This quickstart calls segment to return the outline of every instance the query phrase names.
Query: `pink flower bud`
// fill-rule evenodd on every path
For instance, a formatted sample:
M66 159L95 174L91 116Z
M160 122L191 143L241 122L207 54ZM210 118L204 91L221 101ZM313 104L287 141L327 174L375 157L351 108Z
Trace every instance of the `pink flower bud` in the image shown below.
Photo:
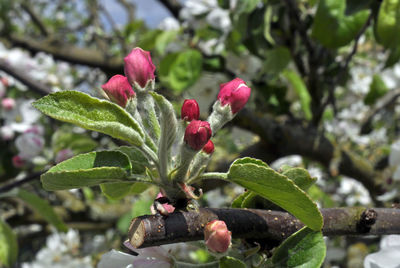
M14 109L16 103L14 99L12 98L4 98L1 103L2 107L6 110L10 110Z
M138 83L143 89L149 81L155 79L154 73L155 67L153 63L149 52L137 47L132 50L124 59L125 64L124 69L126 75L131 85L135 84L134 82Z
M186 128L184 138L185 143L189 145L192 149L197 151L203 148L204 146L208 141L211 137L212 133L209 123L205 121L195 120L194 120L190 122L190 123Z
M185 99L181 109L181 118L186 121L198 120L200 115L199 106L196 100L192 99Z
M227 251L231 243L231 232L228 230L226 225L224 221L217 220L213 220L206 225L204 229L204 235L205 243L208 249L211 251L219 253L223 253Z
M245 105L250 97L251 89L246 85L244 81L239 78L235 78L235 79L229 82L220 85L220 91L218 95L218 98L222 105L223 106L230 104L232 112L234 114L241 110Z
M127 103L128 99L129 99L135 96L135 93L128 81L128 80L125 76L119 75L114 75L114 76L110 78L108 82L106 84L102 85L102 88L107 95L111 100L112 101L116 103L122 107L125 107Z
M205 153L210 155L211 154L214 152L214 145L212 141L210 139L202 149L203 153L204 151Z
M14 167L18 168L22 168L25 164L25 161L18 155L17 155L12 158L12 162L14 166Z
M163 204L162 205L168 213L173 213L175 209L175 207L167 203ZM160 192L159 192L156 197L156 199L164 197L164 195Z

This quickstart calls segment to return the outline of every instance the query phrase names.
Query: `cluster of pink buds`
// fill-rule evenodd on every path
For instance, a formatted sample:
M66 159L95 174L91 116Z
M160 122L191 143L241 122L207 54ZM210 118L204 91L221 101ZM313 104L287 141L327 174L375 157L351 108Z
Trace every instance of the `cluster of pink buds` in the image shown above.
M206 225L204 229L204 235L205 243L208 249L212 252L218 253L222 253L226 252L229 248L231 244L231 232L229 231L225 222L220 220L213 220Z
M184 138L185 143L190 146L193 150L197 151L203 148L207 143L211 137L213 135L212 134L209 122L198 120L194 120L190 122L190 123L186 128Z
M155 67L151 59L150 52L142 50L141 48L134 48L124 59L125 64L124 66L125 76L121 75L115 75L106 83L102 87L102 88L112 102L114 102L125 108L129 100L134 98L136 94L133 88L137 89L140 91L144 90L149 84L154 82L155 77L154 73L155 71Z

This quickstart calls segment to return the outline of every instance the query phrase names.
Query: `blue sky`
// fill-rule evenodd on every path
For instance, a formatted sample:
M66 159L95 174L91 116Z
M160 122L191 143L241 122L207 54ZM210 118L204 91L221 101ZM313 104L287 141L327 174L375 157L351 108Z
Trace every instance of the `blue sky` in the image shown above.
M148 26L154 28L166 17L171 16L168 10L167 10L156 0L130 0L136 4L136 17L144 20ZM125 24L127 17L125 12L121 5L117 4L114 0L101 0L102 4L106 7L113 16L116 23L119 24Z

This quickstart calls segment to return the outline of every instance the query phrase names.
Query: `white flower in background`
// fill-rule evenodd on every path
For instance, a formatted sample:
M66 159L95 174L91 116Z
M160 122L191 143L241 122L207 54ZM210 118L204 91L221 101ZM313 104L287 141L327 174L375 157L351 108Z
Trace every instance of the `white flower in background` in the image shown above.
M393 180L397 181L400 180L400 140L398 140L391 145L391 149L389 157L389 165L395 170L393 176L392 175Z
M173 260L165 249L161 247L148 247L150 248L138 249L133 250L140 255L134 256L129 254L114 250L112 250L102 256L97 268L111 268L109 267L118 268L168 268L173 267Z
M364 268L400 268L400 255L399 257L400 249L400 235L390 235L382 238L380 244L380 251L367 255L364 261Z
M358 203L358 204L363 205L367 205L371 203L371 198L370 198L368 190L359 182L353 179L345 177L342 177L339 189L337 191L338 194L346 196L345 201L347 205L352 206Z
M12 140L14 137L14 133L13 129L9 126L1 126L0 129L0 133L1 139L5 141L10 140Z
M35 109L32 105L33 100L17 100L16 103L15 108L11 110L7 110L3 111L2 115L5 120L4 125L11 127L15 132L24 132L30 128L31 128L34 123L38 120L41 115L39 111Z
M28 131L17 137L15 144L19 152L19 154L18 154L22 160L24 160L28 161L33 159L34 157L39 155L42 151L44 147L44 139L38 132Z
M39 251L36 256L35 260L31 263L23 263L21 268L88 268L93 267L90 256L83 257L79 257L80 248L80 244L79 233L74 230L70 230L66 233L57 233L50 235L47 239L46 246Z
M219 8L215 8L206 16L206 20L211 26L224 32L229 32L231 29L231 22L229 14L229 11Z
M158 28L164 31L172 31L179 30L180 28L180 26L179 21L172 17L168 17L164 19L159 23Z
M217 0L188 0L184 2L184 5L180 12L180 17L185 20L189 20L194 16L198 16L206 13L218 7L218 5Z

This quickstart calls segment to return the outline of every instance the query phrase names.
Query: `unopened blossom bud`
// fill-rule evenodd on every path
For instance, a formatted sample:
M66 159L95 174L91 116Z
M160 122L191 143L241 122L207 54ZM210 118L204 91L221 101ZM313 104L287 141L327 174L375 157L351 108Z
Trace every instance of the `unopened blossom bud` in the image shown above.
M131 85L135 85L136 82L140 87L145 88L148 82L155 79L154 71L155 73L155 66L153 63L149 52L137 47L132 50L124 59L125 64L124 67L125 74L129 81Z
M231 232L228 230L226 225L224 221L217 220L213 220L206 225L204 229L204 235L205 243L207 247L210 251L219 253L223 253L227 251L231 243Z
M2 99L1 103L2 107L6 110L10 110L14 109L14 108L16 104L15 100L12 98L5 98L3 99Z
M212 141L210 139L202 149L203 153L204 151L205 153L210 155L211 154L214 152L214 145Z
M173 213L175 209L175 207L167 203L163 203L162 205L163 209L164 210L169 213ZM166 197L160 192L159 192L156 197L156 200L160 198ZM153 209L153 206L151 206L151 209ZM156 212L152 213L155 214L155 213Z
M208 141L211 137L212 134L209 122L197 120L194 120L190 122L190 123L186 128L184 136L184 140L186 144L188 144L193 150L197 151L203 148L204 146Z
M220 91L218 95L218 100L221 102L222 106L230 105L232 113L235 114L243 108L247 102L250 96L251 90L245 83L244 81L239 78L235 78L235 79L229 82L220 85Z
M134 97L135 93L130 84L125 76L119 75L114 75L114 76L110 78L108 82L102 85L102 88L107 95L110 99L112 101L116 103L122 107L125 107L129 99Z
M192 99L185 99L181 109L181 116L182 120L189 121L189 122L193 120L198 120L199 118L200 113L199 106L196 100Z
M23 160L21 156L17 155L13 157L12 158L12 162L14 167L19 168L21 168L25 165L25 161Z

